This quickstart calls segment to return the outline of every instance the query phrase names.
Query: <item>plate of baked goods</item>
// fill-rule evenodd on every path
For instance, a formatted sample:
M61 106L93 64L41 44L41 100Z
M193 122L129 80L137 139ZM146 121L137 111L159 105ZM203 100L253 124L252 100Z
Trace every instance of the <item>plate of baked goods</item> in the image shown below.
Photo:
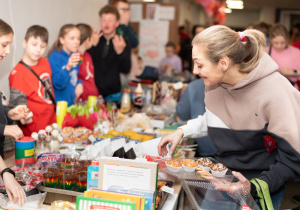
M223 178L229 181L233 179L233 175L228 175L228 169L225 165L210 157L205 157L203 158L174 158L162 159L158 161L159 165L164 164L161 168L160 171L164 172L181 179L202 180L210 180L216 178Z

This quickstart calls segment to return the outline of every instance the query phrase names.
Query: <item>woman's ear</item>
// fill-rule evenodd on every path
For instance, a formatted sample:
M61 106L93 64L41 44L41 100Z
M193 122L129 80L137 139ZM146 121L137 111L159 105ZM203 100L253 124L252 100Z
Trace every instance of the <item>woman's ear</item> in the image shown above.
M226 72L228 69L230 65L230 60L228 56L226 56L222 57L219 61L219 65L223 72Z

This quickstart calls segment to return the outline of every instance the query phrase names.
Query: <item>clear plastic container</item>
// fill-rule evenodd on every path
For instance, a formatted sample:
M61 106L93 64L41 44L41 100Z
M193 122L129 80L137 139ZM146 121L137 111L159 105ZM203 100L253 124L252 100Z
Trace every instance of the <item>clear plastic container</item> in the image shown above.
M210 210L215 209L222 210L245 209L259 210L260 209L250 194L246 190L243 186L240 191L232 193L228 193L224 191L216 190L215 185L209 182L198 181L194 181L182 180L182 185L189 199L193 209L198 210Z

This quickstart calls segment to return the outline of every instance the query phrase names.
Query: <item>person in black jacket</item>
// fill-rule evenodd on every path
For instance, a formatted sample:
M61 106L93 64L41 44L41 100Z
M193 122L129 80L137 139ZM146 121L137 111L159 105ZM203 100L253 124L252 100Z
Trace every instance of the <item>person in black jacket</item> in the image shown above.
M107 5L100 10L99 15L101 19L100 23L102 30L102 35L97 44L97 38L94 42L94 46L88 51L92 57L94 65L95 73L95 83L98 89L100 94L104 97L121 91L120 73L129 73L131 66L131 48L129 43L122 36L117 34L117 27L119 26L119 22L120 16L117 9L111 5Z
M28 115L29 111L26 105L20 105L12 109L6 106L2 106L2 97L0 97L0 148L1 156L3 156L3 146L4 136L11 136L15 138L15 139L19 139L23 137L23 134L20 128L16 125L6 125L14 120L21 120L21 123L26 123L26 116ZM0 156L0 173L4 183L6 191L10 200L14 202L14 203L18 201L18 205L23 205L26 196L24 190L14 178L14 172L6 166L5 162L3 160ZM11 27L7 23L0 19L0 63L4 57L10 53L10 46L12 42L13 35L13 31Z

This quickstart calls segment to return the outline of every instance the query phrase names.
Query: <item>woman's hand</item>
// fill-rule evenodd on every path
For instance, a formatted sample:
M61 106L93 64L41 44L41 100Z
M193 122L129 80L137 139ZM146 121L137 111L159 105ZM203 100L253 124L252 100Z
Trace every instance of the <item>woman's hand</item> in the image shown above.
M229 182L223 179L221 180L212 180L211 183L215 185L215 189L218 190L227 192L231 197L235 198L235 196L237 193L241 195L245 195L250 194L251 186L251 185L250 181L241 174L242 173L232 171L234 172L231 173L240 181L236 182L232 183L233 182Z
M24 201L26 197L25 193L23 189L20 185L15 179L13 175L7 172L3 174L3 180L8 197L11 202L16 203L18 200L18 205L21 206L24 204Z
M69 72L73 67L74 66L76 66L79 62L80 58L80 54L78 53L72 53L68 61L68 65L67 63L66 68Z
M17 140L22 138L24 136L22 130L16 125L6 125L4 129L4 136L11 136L15 139Z
M75 89L75 92L76 100L82 95L84 88L82 84L81 83L77 84L77 85Z
M8 113L8 117L13 120L18 120L25 119L29 113L30 111L26 105L19 105L9 111Z
M172 155L178 143L179 143L183 136L183 130L180 128L175 131L165 136L163 136L159 144L158 145L158 152L160 156L166 156L168 153L168 152L166 147L168 143L171 143L172 147L171 145L170 151L169 149L169 154Z

